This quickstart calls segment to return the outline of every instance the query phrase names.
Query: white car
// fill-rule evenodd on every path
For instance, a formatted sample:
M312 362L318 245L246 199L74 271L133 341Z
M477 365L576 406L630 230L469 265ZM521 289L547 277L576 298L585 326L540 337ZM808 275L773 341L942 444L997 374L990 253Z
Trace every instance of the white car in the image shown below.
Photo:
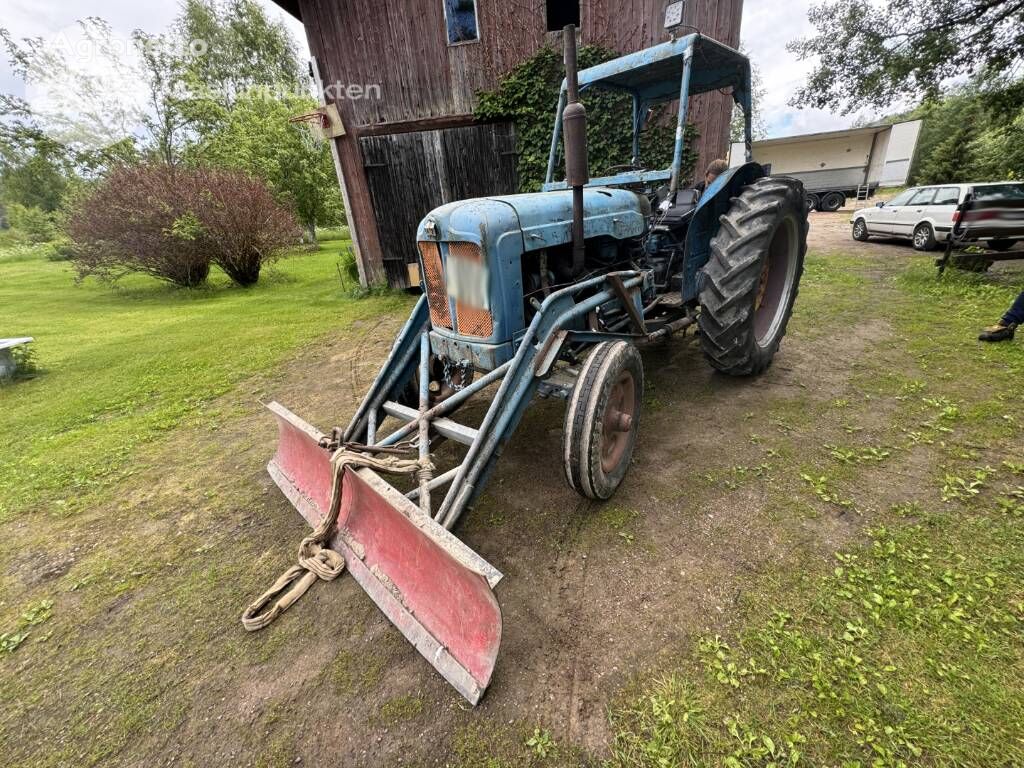
M950 184L909 188L887 202L879 202L874 207L859 209L851 217L852 235L855 240L865 241L874 236L911 239L914 249L924 251L932 250L941 242L945 242L954 224L957 208L971 190L978 199L994 195L1001 198L1024 199L1024 182L992 182L988 183ZM988 246L996 250L1010 249L1016 241L1012 238L992 237L984 238Z

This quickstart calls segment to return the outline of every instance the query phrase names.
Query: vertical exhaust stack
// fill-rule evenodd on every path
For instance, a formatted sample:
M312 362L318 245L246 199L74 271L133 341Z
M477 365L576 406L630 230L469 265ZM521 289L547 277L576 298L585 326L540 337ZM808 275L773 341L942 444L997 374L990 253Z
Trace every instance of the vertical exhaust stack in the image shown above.
M567 86L567 102L562 114L566 172L566 182L573 190L573 221L572 226L573 252L572 275L576 276L582 273L584 266L583 188L589 181L586 130L586 114L584 106L579 101L577 69L576 27L568 24L563 30L564 58Z

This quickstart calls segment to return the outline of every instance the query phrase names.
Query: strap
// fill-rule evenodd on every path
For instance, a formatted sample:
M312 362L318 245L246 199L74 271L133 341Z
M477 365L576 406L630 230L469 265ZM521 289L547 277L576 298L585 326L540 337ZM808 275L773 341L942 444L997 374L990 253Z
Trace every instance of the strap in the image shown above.
M342 446L331 457L332 479L331 499L326 515L311 535L304 538L298 548L297 564L292 566L281 575L272 586L245 609L241 621L247 631L257 631L267 626L299 599L318 580L333 581L346 569L343 556L328 546L336 530L340 507L344 474L347 467L368 467L381 473L410 475L434 470L429 457L422 459L406 459L391 455L376 456Z

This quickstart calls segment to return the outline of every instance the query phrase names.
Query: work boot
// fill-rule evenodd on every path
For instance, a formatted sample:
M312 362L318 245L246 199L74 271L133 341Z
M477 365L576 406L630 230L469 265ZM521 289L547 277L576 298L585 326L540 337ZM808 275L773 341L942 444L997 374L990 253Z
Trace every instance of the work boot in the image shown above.
M1006 325L999 323L985 328L978 337L980 341L991 342L998 342L1013 339L1017 324L1013 323Z

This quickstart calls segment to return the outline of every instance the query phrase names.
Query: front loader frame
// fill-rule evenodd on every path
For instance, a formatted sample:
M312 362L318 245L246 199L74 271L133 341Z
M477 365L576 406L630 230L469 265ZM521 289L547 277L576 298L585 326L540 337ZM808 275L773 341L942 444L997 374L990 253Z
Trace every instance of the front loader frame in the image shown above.
M678 308L657 300L645 308L640 299L641 289L650 272L620 271L585 280L550 294L540 306L519 343L515 357L433 406L428 408L425 382L429 380L430 325L425 296L419 299L382 368L341 438L342 443L365 446L370 450L393 447L416 434L420 454L429 449L430 431L469 447L461 463L436 477L420 479L420 487L406 495L418 501L421 510L449 531L481 492L505 443L510 438L542 381L552 373L558 360L565 358L575 359L581 350L601 341L623 339L639 344L660 340L694 323ZM476 429L447 418L474 395L500 381L482 422ZM625 309L627 332L612 332L586 328L586 320L596 309L619 305ZM418 410L394 401L395 393L406 389L415 363L418 370L420 405ZM406 422L399 428L382 437L377 430L385 414ZM432 504L432 492L448 484L448 489L440 504ZM657 312L659 319L650 319Z

